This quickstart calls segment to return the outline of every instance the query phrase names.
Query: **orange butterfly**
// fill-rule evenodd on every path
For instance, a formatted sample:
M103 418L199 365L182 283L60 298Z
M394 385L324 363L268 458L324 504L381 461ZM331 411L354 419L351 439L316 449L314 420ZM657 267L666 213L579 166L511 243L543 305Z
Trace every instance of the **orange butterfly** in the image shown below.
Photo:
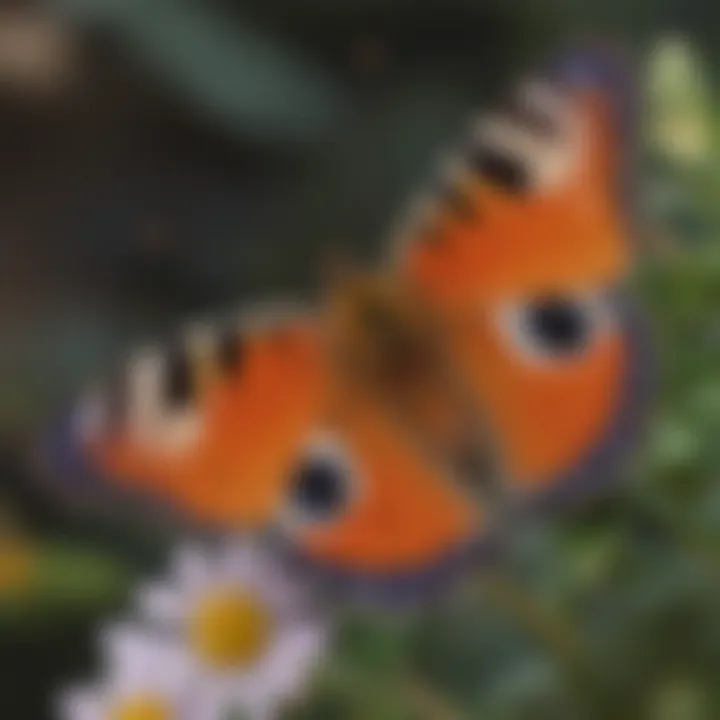
M605 483L632 441L647 398L648 345L636 313L622 289L633 259L629 223L619 192L627 156L624 99L618 97L618 80L625 79L604 56L574 55L553 66L551 75L521 85L503 108L475 119L466 145L444 165L432 191L417 202L392 239L393 259L381 273L343 275L317 309L282 313L255 311L227 322L199 324L185 329L173 342L134 353L116 380L91 393L45 445L46 462L75 484L75 493L109 492L156 499L209 528L255 528L276 530L295 554L354 591L417 592L487 546L501 518L496 505L521 509L556 503Z

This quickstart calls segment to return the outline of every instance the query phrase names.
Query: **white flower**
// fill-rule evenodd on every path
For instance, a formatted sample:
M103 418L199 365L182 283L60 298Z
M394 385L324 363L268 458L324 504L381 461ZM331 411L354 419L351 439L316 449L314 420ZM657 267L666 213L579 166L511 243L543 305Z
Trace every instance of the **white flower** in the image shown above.
M104 630L101 641L105 665L105 677L100 684L75 688L65 693L60 700L59 717L63 720L200 720L189 693L190 664L169 645L140 628L129 625L117 625Z
M169 582L153 583L141 589L138 595L139 610L149 627L160 629L174 642L182 664L191 666L196 720L221 720L231 711L240 711L251 720L276 718L285 703L296 698L309 680L326 647L327 626L311 611L311 598L306 588L300 586L264 551L257 546L238 541L212 553L197 547L185 547L177 552L174 563L174 575Z

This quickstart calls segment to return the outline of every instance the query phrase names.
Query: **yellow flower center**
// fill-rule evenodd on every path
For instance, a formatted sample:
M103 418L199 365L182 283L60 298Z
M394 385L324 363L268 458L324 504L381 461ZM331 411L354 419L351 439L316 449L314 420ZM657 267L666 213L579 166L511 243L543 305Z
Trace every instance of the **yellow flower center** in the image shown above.
M211 594L202 599L195 609L190 619L189 628L190 642L196 653L210 666L217 669L236 669L248 667L261 656L268 646L272 629L272 618L267 608L259 598L252 594L230 590Z
M172 714L166 704L159 698L148 695L146 696L137 696L128 698L122 701L112 708L109 716L109 720L172 720Z

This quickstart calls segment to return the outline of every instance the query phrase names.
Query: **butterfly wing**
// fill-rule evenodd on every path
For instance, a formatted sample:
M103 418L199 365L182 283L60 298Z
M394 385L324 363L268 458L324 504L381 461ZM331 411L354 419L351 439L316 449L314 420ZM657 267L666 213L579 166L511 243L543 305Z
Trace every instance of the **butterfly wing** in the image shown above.
M630 300L617 293L633 260L629 220L620 192L628 138L627 88L621 87L622 74L608 56L575 54L559 60L543 80L526 83L499 112L483 115L474 123L468 145L443 168L437 188L421 201L420 212L400 227L397 269L444 318L449 345L476 401L486 413L502 452L511 492L533 501L563 498L609 477L634 436L648 398L649 352L647 335Z
M630 448L636 443L651 394L653 375L653 359L647 331L637 309L629 298L615 293L590 293L578 295L569 292L546 299L509 298L481 309L454 338L456 356L479 403L487 412L500 448L512 494L532 503L563 501L581 497L610 480Z
M94 495L114 509L119 499L130 498L155 514L169 505L182 519L212 530L279 529L291 554L327 578L341 577L352 594L372 589L382 596L395 595L400 578L406 591L421 594L431 573L435 575L476 543L481 528L479 513L449 477L431 464L390 419L382 407L367 398L330 365L313 317L257 328L233 325L221 332L207 325L183 336L184 342L135 352L114 383L106 384L79 404L72 423L65 419L44 445L45 463L71 497Z
M88 485L166 499L192 517L216 527L264 526L274 521L295 555L355 591L420 592L428 580L441 580L490 536L486 517L446 470L434 465L379 406L336 381L312 323L301 322L248 331L232 328L228 343L205 331L170 348L142 350L126 365L119 381L84 403L79 422L65 423L50 445L48 463L83 472ZM467 151L447 167L418 224L406 225L398 270L443 319L450 347L478 404L485 409L511 475L512 490L536 499L584 482L599 457L614 456L614 444L638 404L632 392L644 359L630 319L623 306L589 297L621 281L630 262L630 247L613 185L619 132L603 90L569 83L559 91L554 83L536 84L521 93L509 115L480 120L473 129Z
M573 57L556 64L547 76L520 85L503 108L477 116L460 151L446 161L431 189L418 198L401 221L393 242L399 267L437 303L457 307L502 294L530 293L570 284L580 288L618 282L624 277L632 259L625 209L617 200L626 133L615 106L623 101L591 73L592 58Z
M279 482L315 416L320 401L323 376L317 339L308 321L302 318L266 323L257 323L257 313L248 321L231 321L220 326L205 324L186 329L176 341L135 351L112 380L91 391L46 439L42 449L44 464L60 483L60 488L80 499L95 495L107 502L107 495L158 498L193 518L216 525L250 525L264 521L274 509Z
M423 454L380 409L356 397L339 401L336 395L333 410L325 425L312 440L299 460L288 488L288 503L280 518L281 535L290 543L293 556L345 594L390 599L415 599L443 586L469 556L488 541L489 535L481 508L475 504L449 474L431 463Z

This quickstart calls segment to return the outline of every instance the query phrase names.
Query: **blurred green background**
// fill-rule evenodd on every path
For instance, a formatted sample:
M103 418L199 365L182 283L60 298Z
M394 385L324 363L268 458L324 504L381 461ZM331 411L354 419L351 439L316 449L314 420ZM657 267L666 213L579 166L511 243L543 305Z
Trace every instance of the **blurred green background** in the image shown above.
M641 137L642 261L636 284L654 325L661 356L660 392L645 445L620 490L580 514L519 529L502 567L479 579L451 606L401 618L356 612L343 626L334 663L320 675L313 697L290 717L340 720L581 719L715 720L720 717L720 107L720 5L714 0L302 0L51 0L0 3L0 455L3 543L0 549L0 717L25 720L48 717L47 701L56 686L92 672L96 623L120 611L135 578L161 565L172 536L146 525L71 513L41 493L26 457L37 428L91 375L111 363L121 350L193 315L272 295L310 297L325 250L340 243L366 258L377 257L395 213L477 105L491 97L517 72L577 37L607 36L628 46L638 59L647 105Z

